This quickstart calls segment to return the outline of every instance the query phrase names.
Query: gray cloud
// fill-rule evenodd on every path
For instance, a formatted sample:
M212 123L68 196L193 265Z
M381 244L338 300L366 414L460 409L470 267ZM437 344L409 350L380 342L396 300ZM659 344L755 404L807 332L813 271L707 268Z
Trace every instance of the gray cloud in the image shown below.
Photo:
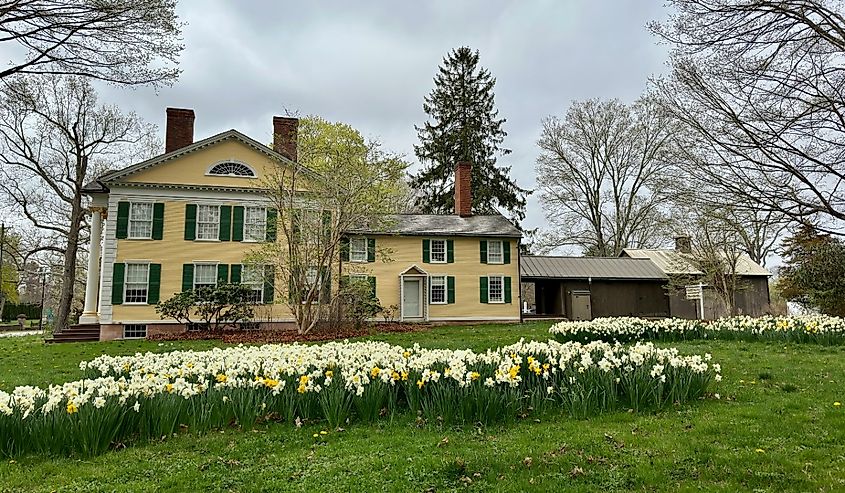
M233 127L267 143L271 138L270 117L287 109L350 123L366 135L380 138L388 148L413 158L414 125L423 122L422 99L432 89L432 78L444 54L462 44L481 51L481 63L497 77L496 97L501 116L508 118L506 146L514 152L500 163L513 166L512 174L523 187L535 186L534 164L541 119L551 114L562 115L572 100L597 97L633 100L644 91L648 76L661 71L667 54L644 29L648 21L666 16L659 3L639 0L550 0L524 1L482 0L413 2L381 1L355 2L340 1L300 2L265 2L184 1L179 4L179 16L188 23L184 33L186 49L180 62L184 72L175 86L160 90L101 87L104 100L141 114L146 120L163 125L165 106L191 107L197 112L196 135L199 139ZM526 227L542 226L543 216L535 196L530 199Z

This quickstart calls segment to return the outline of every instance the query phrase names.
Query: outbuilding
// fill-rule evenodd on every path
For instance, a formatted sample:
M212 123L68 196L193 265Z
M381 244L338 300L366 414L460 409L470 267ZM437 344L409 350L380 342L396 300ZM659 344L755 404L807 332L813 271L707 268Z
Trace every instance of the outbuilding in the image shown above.
M578 257L522 256L520 266L524 305L527 317L565 318L572 320L589 320L596 317L633 316L657 318L670 316L669 299L664 288L669 278L650 260L620 257Z
M619 257L588 257L522 256L520 262L521 283L524 317L529 318L563 318L571 320L588 320L599 317L633 316L647 318L674 317L692 319L714 319L727 315L727 310L713 290L696 279L703 274L695 268L688 252L677 249L625 249ZM769 310L770 299L768 281L771 274L743 253L737 260L736 273L741 279L741 287L736 294L734 303L738 314L756 316L766 314ZM689 282L688 286L678 285L679 278Z

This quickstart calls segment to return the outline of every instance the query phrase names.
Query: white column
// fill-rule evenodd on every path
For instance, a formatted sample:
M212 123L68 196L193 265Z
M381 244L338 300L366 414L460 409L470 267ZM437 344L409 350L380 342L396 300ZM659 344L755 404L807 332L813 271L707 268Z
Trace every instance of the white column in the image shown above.
M100 250L102 231L102 209L98 207L92 207L91 229L88 267L84 305L83 312L80 318L80 324L94 324L98 323L99 319L97 311L98 293L100 282Z

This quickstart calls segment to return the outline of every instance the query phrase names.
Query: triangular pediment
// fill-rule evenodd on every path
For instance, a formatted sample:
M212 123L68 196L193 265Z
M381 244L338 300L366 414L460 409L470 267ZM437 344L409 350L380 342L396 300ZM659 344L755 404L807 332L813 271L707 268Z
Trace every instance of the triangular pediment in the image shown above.
M107 186L116 184L139 185L191 186L233 188L260 188L266 178L278 172L278 166L297 167L308 174L312 173L268 147L235 130L229 130L180 149L102 176L98 181ZM219 175L221 168L240 169L242 174L231 173Z
M426 276L429 274L428 273L416 265L412 265L402 272L401 271L400 276L403 275L419 275Z

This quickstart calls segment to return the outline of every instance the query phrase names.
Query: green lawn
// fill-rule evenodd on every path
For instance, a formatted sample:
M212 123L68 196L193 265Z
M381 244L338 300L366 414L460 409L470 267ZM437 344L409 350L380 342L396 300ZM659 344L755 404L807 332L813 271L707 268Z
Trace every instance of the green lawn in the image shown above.
M29 457L0 463L0 491L449 491L631 491L845 491L845 407L834 407L834 401L845 402L845 347L823 347L808 345L702 341L672 344L686 353L710 353L722 366L724 380L714 388L721 396L655 414L613 413L581 421L559 415L488 429L418 427L410 416L375 426L355 424L342 431L330 431L323 442L311 436L323 429L316 424L297 429L288 424L271 424L246 433L233 428L200 436L184 434L154 443L137 444L92 459ZM46 385L80 377L78 362L103 353L128 355L137 351L212 347L215 342L157 343L139 341L45 345L34 337L0 339L0 390L23 384ZM439 327L423 333L378 335L372 338L407 345L417 342L426 347L467 347L480 350L525 338L546 339L546 325Z

